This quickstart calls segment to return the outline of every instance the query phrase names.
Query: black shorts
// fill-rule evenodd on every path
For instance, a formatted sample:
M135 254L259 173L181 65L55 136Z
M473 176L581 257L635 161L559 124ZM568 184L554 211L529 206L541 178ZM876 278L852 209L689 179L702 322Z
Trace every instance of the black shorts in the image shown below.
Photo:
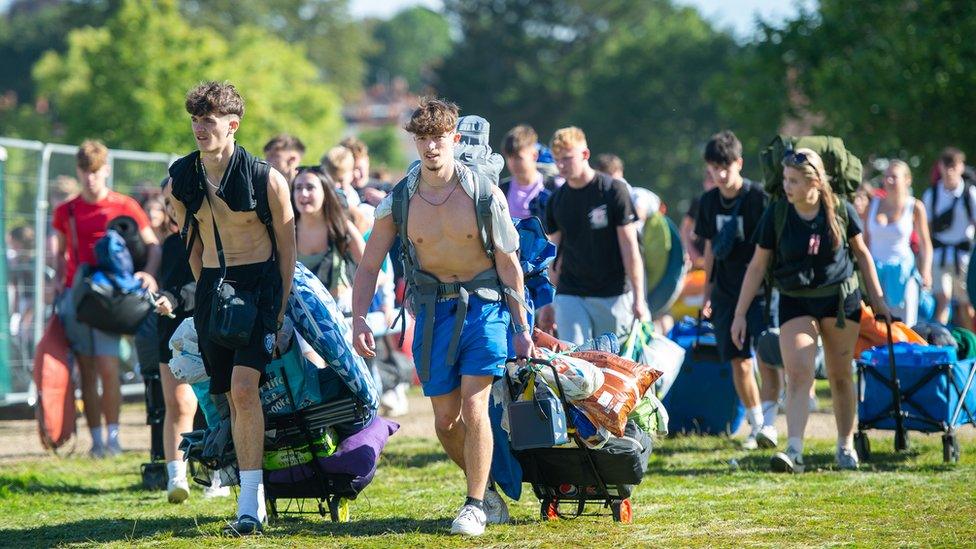
M212 304L221 270L217 268L203 268L196 287L194 322L205 369L210 378L210 394L222 394L230 391L232 370L236 365L252 368L261 373L263 382L265 369L272 359L273 346L275 341L277 317L280 310L282 282L277 261L269 261L262 263L228 267L225 281L240 291L251 292L258 296L258 317L247 344L240 348L232 349L212 342L208 336Z
M169 342L176 330L183 321L191 315L181 313L175 315L177 318L171 318L164 316L158 314L157 319L158 355L160 363L169 363L172 358L172 351L169 346Z
M766 323L764 319L764 298L756 297L746 314L747 328L746 345L740 350L731 340L731 327L738 298L737 296L729 296L714 288L711 299L712 316L711 321L715 329L715 333L717 349L721 361L725 362L735 359L746 359L754 356L753 350L760 334L766 329Z
M838 317L838 298L834 296L811 298L793 297L781 293L779 300L779 321L781 326L792 319L805 316L809 316L819 320ZM861 316L861 292L856 290L845 299L843 307L844 318L859 323Z

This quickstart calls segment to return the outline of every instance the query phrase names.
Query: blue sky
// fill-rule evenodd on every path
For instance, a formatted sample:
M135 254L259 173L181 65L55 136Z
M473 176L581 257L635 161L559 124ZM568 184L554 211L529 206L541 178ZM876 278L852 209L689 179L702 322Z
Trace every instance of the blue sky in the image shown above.
M790 17L798 11L798 4L811 5L814 0L674 0L679 4L697 7L707 18L722 28L731 28L738 37L749 37L757 14L767 20L778 22ZM440 0L351 0L352 13L358 16L366 16L389 17L404 7L414 5L423 5L436 9L441 5Z

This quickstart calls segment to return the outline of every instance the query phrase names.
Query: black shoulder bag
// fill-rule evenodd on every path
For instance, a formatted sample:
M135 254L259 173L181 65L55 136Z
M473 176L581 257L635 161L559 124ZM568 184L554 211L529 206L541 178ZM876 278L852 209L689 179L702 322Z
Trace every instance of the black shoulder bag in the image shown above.
M210 341L228 348L236 349L245 346L249 341L256 322L258 310L257 305L258 296L254 292L240 291L226 281L227 266L211 200L208 191L205 196L210 207L216 248L222 274L216 284L215 293L211 308Z
M740 208L746 194L749 190L749 186L744 186L732 210L730 218L722 227L718 232L712 242L712 251L715 259L722 261L726 260L731 253L738 239L739 215ZM720 201L722 196L718 195Z

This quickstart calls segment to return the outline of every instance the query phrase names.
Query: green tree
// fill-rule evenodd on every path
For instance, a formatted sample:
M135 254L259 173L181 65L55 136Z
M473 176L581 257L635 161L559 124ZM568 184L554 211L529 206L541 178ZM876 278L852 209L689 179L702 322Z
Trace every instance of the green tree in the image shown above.
M499 142L503 133L517 123L531 123L544 143L558 126L579 125L586 131L592 152L613 152L625 159L627 179L660 193L676 213L700 188L700 148L709 135L724 126L706 85L717 74L726 70L728 57L738 49L726 34L716 31L692 8L677 8L669 0L649 0L644 2L581 0L447 0L444 6L450 17L460 22L461 40L438 72L438 92L459 103L465 112L485 115L495 128L494 141Z
M362 23L353 19L349 13L348 0L183 0L180 5L182 11L193 25L212 27L228 37L234 35L239 28L249 26L259 27L288 42L305 48L309 58L319 70L319 77L339 90L344 98L351 99L360 93L366 72L365 56L371 52L374 46L367 30ZM288 80L295 76L279 69L274 71L275 77Z
M328 85L316 83L316 69L299 50L255 27L241 27L229 40L208 27L190 27L181 17L173 0L125 0L120 10L104 27L75 30L68 36L69 48L64 54L46 53L33 70L40 92L50 97L59 123L63 126L66 139L75 142L87 137L100 137L113 147L180 152L194 146L183 104L186 91L200 81L210 79L234 81L248 104L239 137L244 146L257 151L270 135L286 130L309 142L331 142L341 134L340 100Z
M971 69L976 63L976 3L945 0L923 0L888 2L843 2L839 0L821 0L816 10L804 12L778 28L768 28L748 50L749 54L736 59L736 72L762 75L740 97L727 97L722 109L746 123L754 106L764 112L779 111L780 119L770 119L767 139L776 131L772 124L786 118L805 117L813 131L842 136L851 149L863 158L872 155L919 158L926 169L944 145L953 144L976 152L976 138L966 122L976 114L971 91L976 88L976 74Z
M673 208L701 193L702 146L711 134L724 127L716 107L716 97L707 89L707 82L726 69L729 54L737 49L730 37L714 29L692 8L675 8L667 2L646 3L641 17L616 24L612 33L601 46L572 120L585 130L590 148L595 152L614 152L626 160L625 176L631 184L649 187L659 193Z
M395 126L389 125L376 128L368 128L359 132L359 138L368 146L370 159L373 166L378 166L382 165L393 171L404 170L407 166L407 159L404 149L404 142L402 138L402 130Z
M433 76L432 71L451 50L452 46L449 25L444 16L425 7L413 7L402 10L390 19L376 23L373 33L378 48L369 58L371 78L374 82L382 82L393 77L404 77L412 89L420 90L430 84Z
M34 84L31 77L31 68L44 52L50 50L62 52L67 48L67 36L72 29L88 26L101 26L118 7L118 0L79 0L38 7L31 6L32 0L19 0L11 3L6 16L0 17L0 76L0 93L13 90L21 102L31 102L34 97Z

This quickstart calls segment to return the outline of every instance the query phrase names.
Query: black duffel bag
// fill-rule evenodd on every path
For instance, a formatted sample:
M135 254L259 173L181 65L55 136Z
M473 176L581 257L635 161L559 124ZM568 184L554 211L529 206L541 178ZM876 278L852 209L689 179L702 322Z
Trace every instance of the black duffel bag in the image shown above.
M143 290L135 291L124 291L111 282L111 275L94 271L89 265L81 264L72 289L72 299L78 321L108 333L134 335L144 320L155 308L148 293Z

